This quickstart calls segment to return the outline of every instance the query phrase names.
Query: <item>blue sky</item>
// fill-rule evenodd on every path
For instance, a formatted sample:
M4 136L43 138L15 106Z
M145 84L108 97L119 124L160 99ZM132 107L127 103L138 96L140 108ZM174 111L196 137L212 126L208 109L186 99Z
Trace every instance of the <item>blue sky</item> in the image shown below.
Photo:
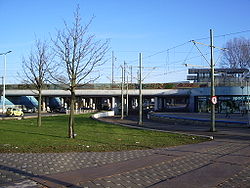
M187 63L202 66L208 66L205 60L191 42L187 42L193 39L207 38L199 41L200 42L209 43L209 29L214 29L214 36L243 31L250 30L250 25L249 21L250 15L250 0L202 0L125 0L35 0L0 0L0 16L1 20L0 41L0 53L5 51L12 50L13 52L7 56L7 83L18 83L20 79L16 73L22 69L21 62L22 56L26 56L31 49L35 38L44 39L48 39L56 34L56 29L63 29L63 20L71 24L73 18L73 13L78 3L80 6L80 13L85 24L94 14L95 18L90 28L90 32L95 34L97 39L104 40L108 38L111 40L110 44L111 50L107 56L111 58L111 51L113 50L117 60L115 70L116 81L120 82L120 66L125 60L128 65L133 66L133 75L136 77L138 53L143 53L144 61L144 70L145 82L169 82L186 80L187 68L182 64ZM230 39L237 37L243 37L250 38L250 31L237 34L215 37L214 44L221 47ZM109 61L98 70L102 76L97 82L110 82L111 72L111 62ZM221 52L215 51L216 66L219 66ZM0 76L3 76L3 57L0 57ZM198 46L205 55L209 53L208 47L202 46ZM185 43L185 45L171 50L166 49ZM209 61L209 55L206 56Z

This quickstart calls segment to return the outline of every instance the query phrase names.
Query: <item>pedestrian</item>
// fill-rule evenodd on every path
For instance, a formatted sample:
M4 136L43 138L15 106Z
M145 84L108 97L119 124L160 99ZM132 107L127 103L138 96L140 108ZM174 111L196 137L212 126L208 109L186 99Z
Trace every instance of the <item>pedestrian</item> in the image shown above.
M230 107L228 106L226 106L226 116L224 117L229 118L230 118Z

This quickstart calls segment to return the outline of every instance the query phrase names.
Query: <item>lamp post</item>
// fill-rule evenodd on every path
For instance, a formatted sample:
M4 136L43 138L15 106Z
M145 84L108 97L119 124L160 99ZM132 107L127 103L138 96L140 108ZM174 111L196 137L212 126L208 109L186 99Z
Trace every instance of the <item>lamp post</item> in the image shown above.
M13 51L8 51L4 53L0 53L0 55L3 55L4 57L4 68L3 83L3 94L2 109L2 113L6 112L5 111L5 98L6 92L5 94L6 80L6 56L7 54L12 52Z

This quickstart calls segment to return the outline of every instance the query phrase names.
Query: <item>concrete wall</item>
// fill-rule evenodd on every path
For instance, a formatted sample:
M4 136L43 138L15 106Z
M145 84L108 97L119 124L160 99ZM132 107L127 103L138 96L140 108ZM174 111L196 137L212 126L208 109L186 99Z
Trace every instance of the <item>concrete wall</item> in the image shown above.
M93 115L91 116L96 119L104 117L107 117L114 116L114 111L109 111L105 112L100 112Z
M182 89L143 89L142 93L144 98L149 97L154 98L159 97L159 100L156 100L158 106L165 106L161 105L166 97L170 98L179 96L180 97L189 97L189 101L188 106L189 111L193 112L195 107L195 100L194 100L196 96L210 96L210 88L204 87L205 88ZM87 99L90 98L96 98L100 97L109 98L109 102L111 103L112 107L111 109L118 113L120 104L121 90L96 90L77 90L76 95ZM242 91L242 87L215 87L215 94L218 96L241 96L243 90L243 95L247 95L250 94L249 88L245 86ZM43 97L64 97L66 98L70 96L70 92L66 90L43 90ZM27 90L6 90L6 96L35 96L37 91ZM129 90L129 100L133 100L133 99L139 96L139 90ZM163 98L161 102L160 98Z
M143 95L151 96L155 96L174 95L186 95L189 93L189 89L143 89L142 92ZM121 90L76 90L76 96L120 96L121 94ZM6 90L6 96L37 96L37 91L33 90ZM43 90L42 93L43 96L70 96L70 91L66 90ZM136 90L130 90L129 89L128 94L133 96L137 96L139 95L139 91L138 89Z

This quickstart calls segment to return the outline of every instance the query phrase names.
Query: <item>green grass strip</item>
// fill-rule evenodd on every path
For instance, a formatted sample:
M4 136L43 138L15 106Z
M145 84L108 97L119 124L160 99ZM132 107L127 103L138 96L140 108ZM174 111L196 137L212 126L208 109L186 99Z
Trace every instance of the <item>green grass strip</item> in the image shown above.
M42 119L42 127L36 127L36 119L12 120L4 120L0 121L0 153L9 152L30 152L34 153L53 152L81 152L85 151L90 152L118 151L127 150L136 150L158 148L187 144L197 143L208 140L207 139L198 137L181 135L182 134L173 134L153 131L133 129L101 122L91 119L89 114L82 115L76 115L75 118L76 123L75 128L75 132L77 135L75 139L71 139L67 138L68 120L68 116L44 117Z

